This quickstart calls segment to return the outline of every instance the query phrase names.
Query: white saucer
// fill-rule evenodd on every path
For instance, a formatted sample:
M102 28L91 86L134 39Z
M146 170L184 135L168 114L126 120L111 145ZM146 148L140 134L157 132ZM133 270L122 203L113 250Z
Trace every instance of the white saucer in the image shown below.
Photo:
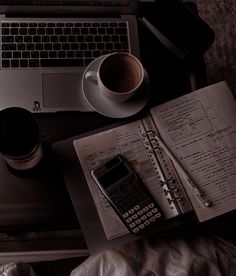
M103 115L108 117L115 118L123 118L131 116L139 112L146 104L149 98L150 90L149 81L149 77L145 71L145 80L143 84L143 88L133 97L129 100L125 102L119 103L115 103L104 97L102 93L99 93L98 88L96 85L85 79L85 75L87 71L96 71L98 67L100 62L105 56L101 56L90 63L86 69L83 75L82 80L82 90L85 98L87 102L94 110Z

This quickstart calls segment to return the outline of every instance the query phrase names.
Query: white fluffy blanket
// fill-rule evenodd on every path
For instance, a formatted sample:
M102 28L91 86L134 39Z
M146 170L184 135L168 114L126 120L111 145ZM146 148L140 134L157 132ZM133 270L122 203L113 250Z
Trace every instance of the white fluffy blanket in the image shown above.
M140 276L149 276L153 275L160 276L236 276L236 248L233 244L219 238L201 238L162 240L153 238L145 239L132 243L126 245L119 249L109 250L94 256L89 257L85 262L72 271L71 276Z

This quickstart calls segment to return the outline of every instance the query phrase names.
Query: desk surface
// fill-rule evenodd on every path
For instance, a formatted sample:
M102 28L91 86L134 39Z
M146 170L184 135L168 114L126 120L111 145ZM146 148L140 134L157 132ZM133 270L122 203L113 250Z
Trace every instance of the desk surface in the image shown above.
M10 175L3 160L0 160L1 175L3 191L0 197L1 202L0 209L7 215L0 218L0 230L4 231L42 229L79 229L79 224L62 178L58 169L54 164L53 158L49 149L45 150L46 158L34 175L23 177ZM150 106L156 105L191 91L190 74L192 72L195 77L197 87L203 87L206 81L203 57L196 57L187 63L177 59L166 49L139 23L139 32L141 55L141 60L149 75L151 84L151 96L148 104L144 110L132 118L143 115ZM43 142L48 146L55 142L99 128L103 126L123 121L106 117L94 112L83 113L77 112L64 112L66 113L44 114L35 114L38 120L42 130ZM13 209L18 211L10 216ZM4 182L5 177L11 181Z

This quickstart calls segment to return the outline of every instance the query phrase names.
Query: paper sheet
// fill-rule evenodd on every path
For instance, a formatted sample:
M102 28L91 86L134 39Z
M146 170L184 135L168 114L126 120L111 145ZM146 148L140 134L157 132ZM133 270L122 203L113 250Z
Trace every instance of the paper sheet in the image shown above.
M235 209L236 205L236 104L234 98L225 82L220 82L181 97L159 106L152 109L151 113L162 137L175 156L189 174L194 182L207 196L212 203L212 207L204 207L195 197L190 186L185 183L185 188L192 204L200 221L204 221L227 212Z
M170 208L170 205L162 188L159 180L153 168L143 142L142 132L144 131L142 121L141 120L108 130L104 132L85 137L74 141L74 145L92 195L107 238L110 239L123 235L129 231L126 228L99 190L91 177L90 172L100 164L106 161L119 153L124 155L131 163L135 169L140 175L143 181L154 197L164 212L165 217L168 218L178 215L177 211Z

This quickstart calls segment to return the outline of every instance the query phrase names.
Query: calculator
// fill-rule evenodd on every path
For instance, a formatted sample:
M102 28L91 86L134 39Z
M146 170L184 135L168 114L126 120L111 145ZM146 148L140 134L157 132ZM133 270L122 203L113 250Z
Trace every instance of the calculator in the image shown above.
M97 185L105 197L131 233L136 234L143 234L143 232L158 222L163 219L163 215L158 204L131 165L123 155L117 155L97 168L91 171L91 175Z

